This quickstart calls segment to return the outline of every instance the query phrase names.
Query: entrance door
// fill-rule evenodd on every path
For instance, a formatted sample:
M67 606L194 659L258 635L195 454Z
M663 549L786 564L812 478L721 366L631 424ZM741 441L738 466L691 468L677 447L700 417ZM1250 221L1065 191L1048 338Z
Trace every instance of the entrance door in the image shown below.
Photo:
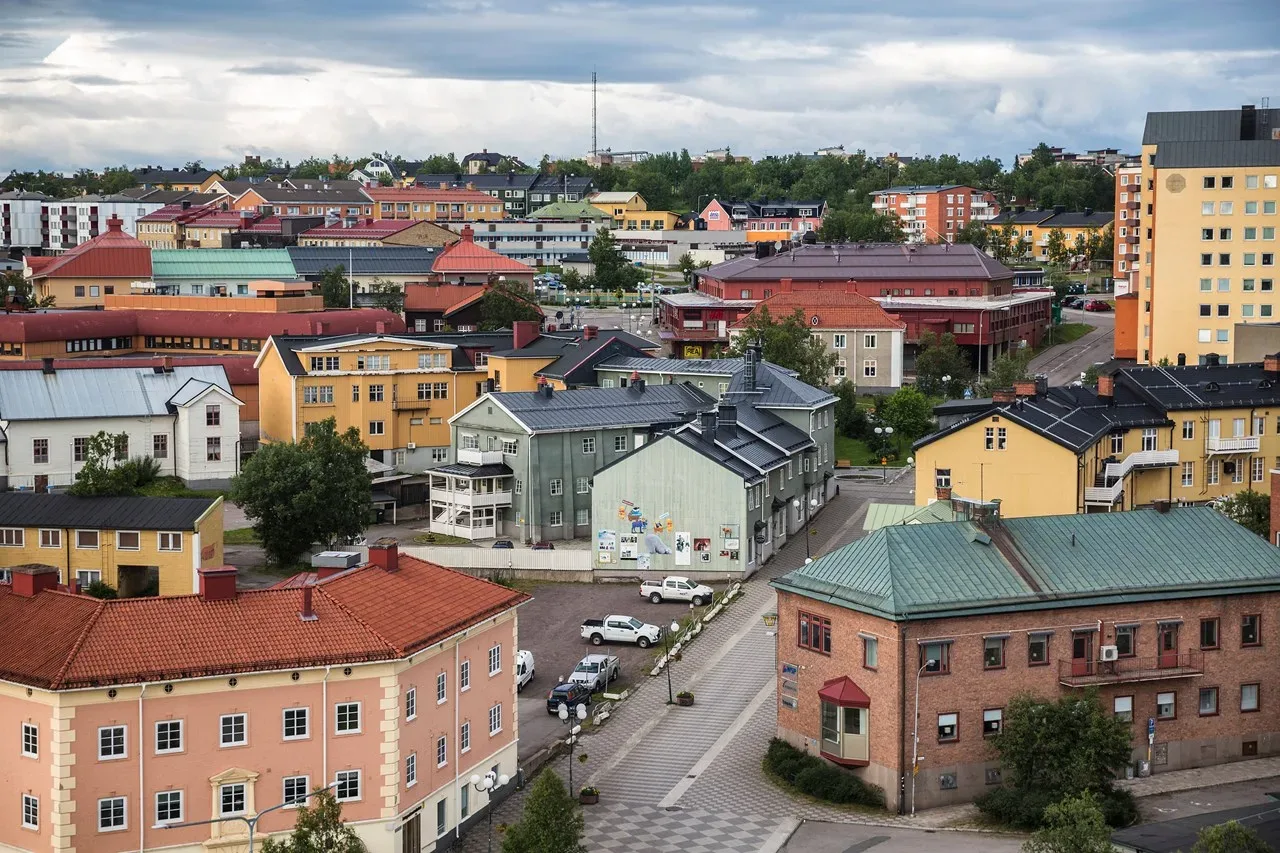
M34 475L34 492L42 494L48 492L49 484L49 480L48 475Z
M421 812L419 811L403 822L401 829L402 839L402 853L421 853L421 835L420 824Z
M1075 632L1072 637L1072 653L1071 670L1073 676L1083 676L1093 674L1093 632Z
M1176 625L1160 625L1158 633L1159 667L1166 668L1178 666L1178 649L1177 638L1178 630Z

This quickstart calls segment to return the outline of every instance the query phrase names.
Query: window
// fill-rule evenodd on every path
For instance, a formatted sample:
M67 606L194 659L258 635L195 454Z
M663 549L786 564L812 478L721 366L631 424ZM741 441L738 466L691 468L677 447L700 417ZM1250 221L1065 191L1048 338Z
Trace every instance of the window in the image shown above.
M554 527L558 527L563 525L563 512L559 510L554 510L549 512L548 517L548 525Z
M551 496L559 496L563 494L563 480L560 478L552 478L549 483L549 491Z
M1262 482L1265 475L1265 470L1264 459L1261 457L1256 457L1251 460L1251 480L1254 482Z
M174 791L161 791L156 793L156 823L175 822L183 821L182 791L172 790Z
M514 440L502 439L502 451L504 455L516 456L518 452L518 441Z
M1182 421L1182 438L1185 440L1190 440L1194 439L1194 421L1188 420Z
M1005 450L1007 447L1007 429L1004 427L998 427L997 432L996 450Z
M116 536L117 541L116 546L118 550L126 550L133 551L140 550L140 533L137 531L117 531Z
M302 739L309 736L309 708L302 707L283 709L283 736L285 740Z
M1124 436L1122 432L1110 433L1110 453L1115 454L1123 452Z
M158 550L163 551L174 551L178 552L182 551L182 538L183 534L180 532L158 532Z
M1259 700L1260 684L1256 683L1247 683L1241 685L1240 692L1240 712L1253 712L1259 710Z
M405 783L406 787L411 787L417 784L417 766L416 753L410 753L405 760Z
M585 455L590 455L595 453L595 437L586 437L582 439L582 453Z
M1212 253L1200 253L1200 266L1208 266L1212 265Z
M831 624L830 619L801 611L798 616L798 646L825 654L831 654Z
M447 764L447 739L444 735L437 737L436 746L436 755L437 767L442 767Z
M183 745L182 729L183 725L181 720L157 721L155 729L156 736L155 749L156 754L181 752Z
M126 757L126 729L124 725L102 727L98 728L98 760L104 760L122 759Z
M1157 430L1154 428L1144 428L1142 434L1142 445L1141 449L1144 451L1154 451L1157 447Z
M577 509L575 512L575 526L588 526L590 523L590 511L587 509Z
M984 737L993 736L1000 733L1002 726L1003 709L987 709L983 711L983 733Z
M335 778L337 784L335 790L335 799L340 802L346 802L359 800L361 796L361 770L356 770L337 771Z
M164 434L157 434L153 436L153 451L152 456L156 459L167 459L168 455L168 435Z
M878 666L878 638L863 635L863 664L865 668L875 670Z
M1255 614L1242 616L1241 631L1241 646L1256 646L1261 645L1260 630L1260 615Z
M221 426L220 411L220 405L206 405L205 410L206 426ZM328 390L330 398L329 402L332 402L332 386L326 386Z
M994 428L988 426L985 430L985 450L994 450Z
M32 445L33 449L33 464L47 464L49 461L49 441L45 438L33 439Z
M1048 652L1049 634L1040 634L1030 634L1028 640L1028 665L1033 666L1048 665Z
M447 698L447 676L445 672L439 672L436 678L436 693L437 705L445 702Z
M488 651L488 668L490 677L497 674L502 670L502 648L500 644L491 647Z
M462 724L460 731L460 752L465 753L470 750L470 734L471 730L470 725L470 721Z
M1115 643L1118 655L1122 657L1130 657L1136 655L1136 625L1115 626Z
M292 807L300 807L308 801L310 792L309 777L305 775L298 776L288 776L283 779L283 802Z
M1220 463L1217 459L1207 461L1207 485L1217 485L1219 482Z
M22 825L24 828L35 829L39 829L39 802L37 798L27 794L22 794ZM77 290L83 290L83 287L77 287Z
M627 436L624 435L614 436L614 452L626 452L628 448L628 443Z
M947 713L945 714L939 714L937 718L938 741L953 741L958 740L958 715L955 713Z
M436 837L444 835L447 830L447 799L442 799L436 803Z
M984 641L984 669L999 669L1005 667L1005 647L1006 637L986 637Z
M43 529L39 531L41 548L60 548L62 544L61 530L57 529Z
M222 456L221 445L221 437L208 437L206 440L206 451L207 461L213 462L216 461L221 461Z
M1218 713L1218 687L1205 687L1199 689L1199 716L1216 716Z
M1202 185L1203 189L1214 189L1216 179L1211 176L1207 176L1202 179Z
M833 349L845 349L847 345L847 338L845 333L835 333L833 336Z
M243 713L224 715L220 717L220 746L224 747L245 745L247 741L247 715Z
M336 704L335 723L337 733L357 733L361 731L360 708L360 703L356 702L340 703Z
M384 384L369 384L368 397L369 402L382 402L384 399Z
M1157 694L1156 709L1156 715L1157 719L1176 719L1176 692L1164 692Z
M944 674L949 673L949 661L950 641L942 642L923 643L919 647L919 667L923 668L925 673L936 674Z
M246 793L246 784L241 782L224 784L220 786L220 805L219 814L223 816L238 815L244 814L247 810Z
M384 421L379 420L369 421L369 427L368 431L370 435L385 435L385 428Z
M489 732L491 736L500 732L502 728L502 705L499 703L491 707L488 712L489 722Z
M1115 696L1113 702L1113 709L1115 717L1120 720L1127 722L1132 722L1133 718L1133 695Z
M21 754L26 757L37 758L39 753L38 736L38 726L28 723L23 723L21 727Z
M938 489L946 489L951 488L951 469L940 469L935 469L935 487Z
M873 359L864 359L863 364L863 374L864 378L874 378L877 374L877 360Z
M126 829L126 801L124 797L109 797L98 800L98 830L102 832L115 831Z

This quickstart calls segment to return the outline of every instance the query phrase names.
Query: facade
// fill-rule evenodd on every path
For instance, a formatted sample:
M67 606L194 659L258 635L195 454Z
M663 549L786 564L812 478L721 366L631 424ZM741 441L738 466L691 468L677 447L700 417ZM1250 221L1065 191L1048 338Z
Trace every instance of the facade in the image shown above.
M607 165L617 168L629 168L639 163L647 161L652 155L649 151L639 150L613 152L610 148L603 151L594 151L589 154L586 159L589 165L595 168L600 168Z
M613 229L629 231L643 230L668 231L675 229L680 219L680 215L669 211L658 211L650 210L646 201L638 192L624 191L615 192L597 192L588 197L588 201L591 205L612 218Z
M825 216L826 205L824 201L796 201L788 200L766 201L741 201L712 199L698 216L708 231L740 230L750 232L747 239L752 242L767 240L789 240L791 236L801 234L819 229Z
M0 844L11 850L31 851L69 848L94 853L161 847L183 853L242 849L250 840L239 820L173 829L165 825L259 812L335 782L344 817L371 853L443 849L456 841L462 827L483 819L489 800L468 785L471 774L516 774L518 726L513 668L517 649L516 608L529 596L398 554L393 542L372 546L369 563L297 588L237 591L234 568L204 569L198 595L105 601L51 589L52 573L26 569L0 591L0 612L15 643L48 652L11 661L0 680L0 722L18 733L27 725L29 753L9 760L9 790L30 821L12 820L0 828ZM263 817L255 839L291 832L297 814L287 807Z
M1266 474L1280 451L1280 399L1280 356L1270 356L1262 363L1192 367L1135 367L1100 377L1096 390L1085 387L1048 388L1042 380L1020 383L984 406L916 443L916 504L924 504L938 487L977 500L999 499L1005 517L1104 512L1152 505L1160 501L1184 504L1208 503L1248 489L1266 493L1270 489Z
M1050 211L1030 211L1020 210L1006 211L985 223L991 238L997 238L997 231L1008 224L1014 225L1017 232L1016 242L1011 246L1016 249L1019 242L1025 249L1023 258L1044 263L1049 261L1047 250L1050 234L1060 232L1067 248L1074 250L1078 239L1089 240L1100 236L1107 227L1114 225L1116 214L1086 208L1081 212L1071 212L1060 206ZM1088 260L1084 254L1073 252L1072 267L1082 264Z
M657 296L657 316L660 327L659 339L670 346L672 354L677 358L697 360L711 357L729 344L730 328L751 312L759 302L752 299L727 299L694 291Z
M65 251L82 244L104 232L109 219L119 219L124 233L136 236L138 219L159 208L159 204L144 201L121 194L109 195L84 195L61 200L48 200L43 203L41 212L44 238L40 248L53 253Z
M156 293L171 296L255 297L259 295L311 292L309 283L299 281L288 252L281 249L219 249L152 250L152 280Z
M1050 147L1050 152L1055 163L1065 163L1071 165L1084 165L1106 167L1114 167L1122 165L1136 158L1136 155L1130 155L1122 153L1117 148L1091 149L1086 151L1084 155L1066 151L1060 147ZM1022 166L1034 159L1036 152L1027 152L1016 155L1016 165Z
M785 290L758 303L751 313L736 321L729 330L730 341L742 334L752 315L765 309L778 321L800 311L813 336L823 342L827 350L839 357L827 381L830 386L848 378L861 390L894 390L902 385L905 323L887 313L879 303L853 292Z
M539 176L535 174L509 172L505 174L418 174L413 185L420 189L439 189L479 191L499 200L501 209L507 218L522 218L531 210L530 193Z
M378 220L426 220L438 223L500 220L505 217L503 206L495 201L493 197L469 186L465 189L435 188L420 186L405 188L371 187L366 191L373 200L373 217Z
M485 321L483 296L490 289L490 285L442 284L408 284L405 289L404 314L407 328L415 332L443 332L447 329L462 332L475 332ZM542 310L531 297L527 303L541 316Z
M51 201L50 197L42 193L23 191L0 192L0 247L33 250L43 247L48 243L49 224L44 211L44 203Z
M584 176L549 174L539 174L529 190L529 210L533 211L542 206L558 203L575 203L584 200L596 190L591 176Z
M152 271L151 250L143 243L123 231L121 219L108 219L106 231L55 258L27 258L27 275L39 299L53 298L58 308L85 308L102 306L104 296L117 292L128 293L132 281L150 279Z
M497 170L503 161L507 162L512 170L520 170L525 168L525 164L517 157L513 155L505 155L495 152L488 152L486 148L477 153L473 152L465 156L461 162L462 169L469 175L476 175Z
M216 171L200 169L167 169L155 166L148 166L134 169L133 174L137 180L139 189L160 189L184 192L206 192L214 182L222 180L222 176Z
M438 281L460 284L485 284L500 280L506 280L526 286L531 296L535 271L532 267L478 244L475 239L475 232L470 225L463 225L458 239L441 249L433 262L432 271Z
M1177 508L1085 516L1002 519L997 504L958 503L968 521L886 526L773 582L778 591L778 736L883 788L890 807L900 812L969 801L1003 781L987 738L1001 732L1008 700L1027 691L1047 701L1095 687L1105 710L1131 725L1134 764L1151 756L1154 774L1275 753L1276 709L1264 694L1271 686L1266 648L1278 629L1260 615L1277 604L1280 551L1211 508ZM910 757L918 734L917 763Z
M1137 294L1140 288L1138 241L1142 228L1142 165L1139 159L1115 169L1115 253L1113 257L1113 267L1116 295ZM1136 345L1137 317L1135 313L1125 324L1125 332L1120 331L1121 323L1117 323L1116 357L1136 359ZM1127 347L1121 347L1121 337L1132 339ZM1121 355L1122 348L1126 353Z
M214 201L198 204L185 198L165 205L150 212L137 221L137 237L149 247L155 249L186 249L184 223L197 217L206 212L217 211L219 202Z
M927 186L894 186L872 194L872 207L877 213L897 215L910 243L950 242L956 232L971 222L984 222L999 214L999 205L991 192L961 185L931 185Z
M441 226L425 221L378 220L368 218L360 220L347 220L337 223L318 225L299 235L298 245L338 247L355 246L443 246L458 239L456 234Z
M1273 316L1277 249L1276 231L1280 224L1280 142L1271 129L1280 126L1280 110L1247 106L1234 110L1148 114L1143 140L1140 185L1129 186L1130 222L1126 239L1130 290L1138 294L1133 320L1138 363L1155 363L1165 359L1174 364L1203 362L1210 352L1236 362L1231 332L1235 321L1264 321ZM1132 217L1135 210L1142 215L1135 227Z
M476 244L530 267L553 266L562 264L566 258L582 253L586 250L599 227L608 227L608 217L601 214L605 221L562 220L506 221L474 224ZM597 209L589 205L584 205L597 213Z
M22 574L43 570L50 582L83 589L98 581L112 587L121 598L152 595L189 595L197 591L199 571L223 565L223 498L79 497L63 494L31 494L0 492L0 529L4 529L4 545L0 547L0 582L17 585Z
M222 365L58 369L51 359L38 369L0 371L0 421L7 449L0 480L5 487L46 492L50 487L71 485L86 461L89 439L100 431L128 436L117 450L117 457L150 456L160 463L162 476L177 476L195 488L225 488L237 471L240 436L239 409L242 404L231 392L230 383Z
M265 182L257 184L234 199L230 206L237 210L254 210L266 215L286 215L337 216L343 218L354 218L376 216L376 205L357 181L325 181L317 179L286 179L279 182Z

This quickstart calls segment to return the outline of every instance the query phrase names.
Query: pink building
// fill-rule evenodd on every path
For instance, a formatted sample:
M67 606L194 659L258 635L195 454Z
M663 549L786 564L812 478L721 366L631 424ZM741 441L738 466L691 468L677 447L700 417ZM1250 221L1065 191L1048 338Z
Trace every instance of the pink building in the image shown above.
M488 804L469 784L469 776L494 770L514 776L517 768L516 608L527 595L399 554L395 543L384 539L370 548L370 563L346 570L324 570L300 584L268 590L237 591L234 569L203 569L199 595L105 601L57 590L57 570L39 565L13 568L12 584L0 585L0 622L6 625L9 653L0 667L0 728L11 739L3 765L9 818L0 822L0 849L105 853L162 848L179 851L240 853L248 844L241 820L168 830L164 825L255 813L333 783L347 819L373 853L432 851ZM291 830L295 811L287 807L262 819L257 836Z
M735 201L712 199L699 216L706 224L706 230L713 231L737 230L773 232L779 235L777 239L783 239L783 235L819 230L826 212L826 203L822 201L793 201L789 200Z

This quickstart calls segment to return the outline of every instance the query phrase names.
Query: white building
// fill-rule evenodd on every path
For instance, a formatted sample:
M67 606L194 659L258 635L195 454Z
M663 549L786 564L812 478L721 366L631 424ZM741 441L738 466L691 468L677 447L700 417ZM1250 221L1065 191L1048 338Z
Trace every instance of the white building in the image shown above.
M44 204L51 199L42 193L22 191L0 193L0 245L7 247L34 249L44 245L41 218Z
M137 219L163 207L159 202L150 202L120 194L109 195L84 195L62 200L52 200L44 202L41 214L47 217L47 240L42 246L54 252L69 250L106 231L106 222L114 215L122 220L121 230L131 236L137 236Z
M223 366L54 368L49 358L39 368L0 371L0 439L7 447L0 469L0 487L43 491L50 487L71 485L85 462L89 439L100 432L128 435L127 443L117 451L121 457L149 456L161 463L161 476L177 476L195 488L224 488L238 471L240 401L233 395Z

